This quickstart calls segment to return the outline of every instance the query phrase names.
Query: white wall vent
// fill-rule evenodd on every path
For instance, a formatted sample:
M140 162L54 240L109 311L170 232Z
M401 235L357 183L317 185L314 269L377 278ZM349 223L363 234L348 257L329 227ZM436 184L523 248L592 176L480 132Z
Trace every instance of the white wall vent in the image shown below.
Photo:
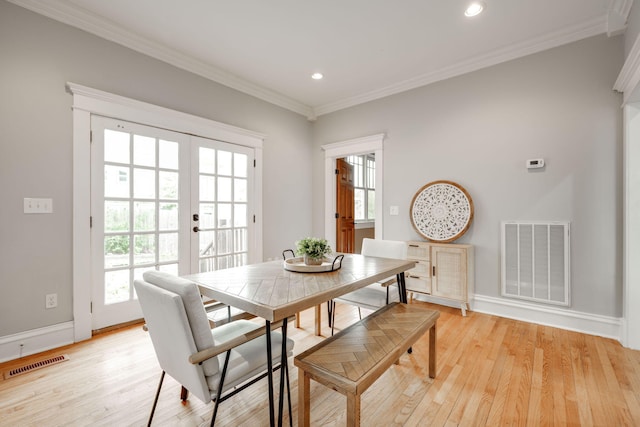
M570 305L570 233L569 222L535 222L503 221L502 226L502 292L503 296L566 306Z

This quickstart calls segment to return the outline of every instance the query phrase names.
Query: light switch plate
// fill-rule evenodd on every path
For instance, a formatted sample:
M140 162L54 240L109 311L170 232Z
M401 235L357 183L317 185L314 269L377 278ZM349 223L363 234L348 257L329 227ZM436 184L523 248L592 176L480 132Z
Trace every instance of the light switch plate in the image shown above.
M24 213L28 214L43 213L53 213L52 204L52 198L24 198Z
M397 206L390 206L390 215L398 215L399 213L399 207Z

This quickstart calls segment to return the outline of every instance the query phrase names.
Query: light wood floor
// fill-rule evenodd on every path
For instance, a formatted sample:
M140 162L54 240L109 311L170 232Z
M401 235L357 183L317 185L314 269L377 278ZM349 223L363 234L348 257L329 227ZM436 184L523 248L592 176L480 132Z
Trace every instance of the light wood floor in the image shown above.
M465 319L456 309L415 302L440 310L442 314L438 323L438 363L436 380L428 379L428 333L413 348L413 354L402 356L399 366L394 365L362 396L362 425L367 426L494 426L511 425L640 426L640 352L624 349L617 341L470 312ZM6 380L0 379L0 426L145 426L160 373L149 338L139 325L99 335L91 340L51 352L0 365L1 371L54 354L67 353L71 360ZM178 383L166 377L153 425L186 426L208 425L213 408L192 396L186 405L180 404ZM217 426L268 425L266 384L264 380L221 404ZM311 417L313 426L341 426L345 424L345 397L312 381L311 392ZM302 329L290 328L297 354L322 339L313 335L313 310L302 313ZM345 325L358 317L355 309L340 304L337 325ZM297 411L297 372L290 360L293 412ZM331 334L325 320L323 334Z

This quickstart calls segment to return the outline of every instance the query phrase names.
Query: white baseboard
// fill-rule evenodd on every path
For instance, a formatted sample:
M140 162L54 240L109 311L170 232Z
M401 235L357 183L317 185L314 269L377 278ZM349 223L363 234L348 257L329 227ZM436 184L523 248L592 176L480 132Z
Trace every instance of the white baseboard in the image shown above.
M618 318L575 311L557 307L546 306L501 298L491 297L476 294L472 310L479 312L522 321L554 327L614 339L621 342L622 336L622 319Z
M0 362L12 360L74 343L74 325L73 321L67 322L10 335L0 337Z
M487 314L589 334L613 339L622 342L623 319L574 311L556 307L545 306L507 299L485 296L476 294L471 304L471 310ZM6 336L0 338L0 363L74 343L74 323L71 321L63 323ZM449 300L424 295L416 293L414 297L418 299L459 308L459 304Z
M569 310L559 307L542 305L508 299L485 296L476 294L470 300L470 310L522 321L554 327L614 339L622 343L623 331L623 319ZM423 294L414 293L414 298L429 302L456 308L461 307L458 302Z

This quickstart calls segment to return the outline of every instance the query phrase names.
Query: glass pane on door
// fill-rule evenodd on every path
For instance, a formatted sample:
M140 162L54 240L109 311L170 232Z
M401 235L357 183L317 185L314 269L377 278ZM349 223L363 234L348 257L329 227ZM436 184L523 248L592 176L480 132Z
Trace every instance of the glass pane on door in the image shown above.
M92 123L94 138L92 167L94 171L92 179L92 215L93 219L92 240L103 244L92 247L94 263L93 321L94 329L132 320L141 316L133 285L134 279L142 277L144 271L156 269L178 273L181 259L185 266L189 266L189 234L184 226L182 232L186 237L186 244L180 241L182 216L188 215L189 203L188 193L181 196L181 182L180 157L189 155L188 136L144 126L103 118L95 117Z
M250 170L249 165L251 149L201 138L197 138L197 161L192 162L198 164L197 177L193 180L199 185L198 194L199 198L193 208L198 215L197 225L198 229L198 264L196 268L201 272L223 269L246 264L248 262L249 219L250 210L249 206Z
M179 175L177 169L177 162L167 162L163 169L156 165L155 152L166 150L176 156L178 143L174 141L162 141L162 146L159 139L133 133L117 132L106 130L104 139L105 177L104 187L105 223L104 237L105 241L104 262L105 273L104 304L109 304L135 299L133 288L133 266L154 268L159 265L177 264L179 255L178 242L178 214L167 212L167 207L174 206L167 202L177 199ZM164 216L174 220L163 222L162 226L155 220L161 216L160 207Z

